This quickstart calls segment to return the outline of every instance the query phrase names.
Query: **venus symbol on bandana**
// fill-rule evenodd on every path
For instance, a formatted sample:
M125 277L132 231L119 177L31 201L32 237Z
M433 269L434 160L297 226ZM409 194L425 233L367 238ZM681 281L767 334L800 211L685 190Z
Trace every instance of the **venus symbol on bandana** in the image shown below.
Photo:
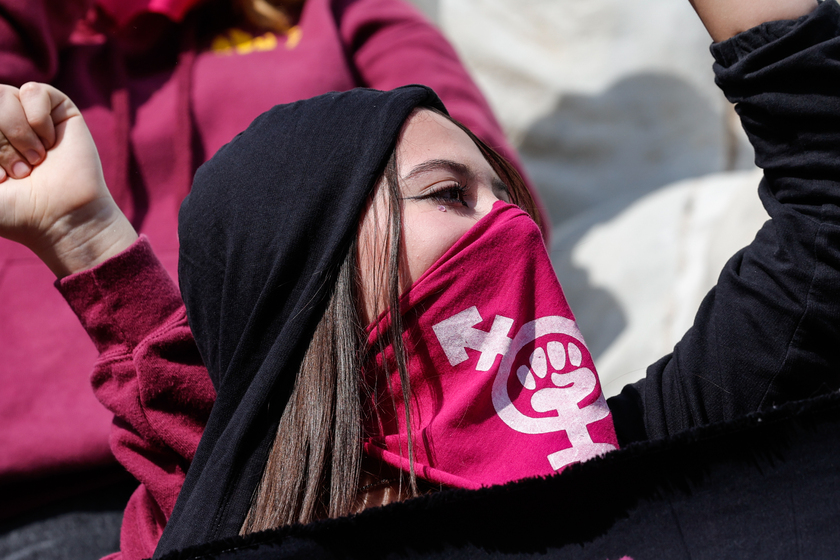
M591 358L574 321L560 316L541 317L522 326L513 339L507 337L514 320L499 315L495 317L488 333L474 327L483 320L477 308L473 306L434 325L433 329L451 365L456 365L468 359L466 347L480 352L475 371L489 371L501 353L502 359L494 380L492 391L493 406L500 419L512 429L525 434L545 434L564 431L571 446L548 454L547 458L553 470L608 452L616 448L613 444L593 441L591 430L597 432L599 422L609 417L609 412L595 373L591 367Z

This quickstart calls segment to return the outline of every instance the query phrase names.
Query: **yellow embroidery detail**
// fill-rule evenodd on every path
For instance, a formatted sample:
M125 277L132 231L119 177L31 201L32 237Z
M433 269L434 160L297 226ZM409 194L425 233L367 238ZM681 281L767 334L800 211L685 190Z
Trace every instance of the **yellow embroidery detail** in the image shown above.
M228 33L236 51L239 54L250 54L254 49L253 40L253 36L248 33L238 29L231 29Z
M232 47L227 37L223 35L219 35L212 41L211 48L212 51L219 55L229 55L232 51Z
M233 54L248 54L252 52L267 51L276 49L278 45L278 37L273 32L268 32L260 36L256 37L238 28L232 28L226 33L215 37L211 44L211 49L216 55L227 56ZM302 30L297 26L293 26L286 35L285 48L290 50L295 48L299 43L302 37Z
M290 50L295 48L299 43L302 37L302 30L299 26L295 25L289 29L287 36L286 43L286 48Z
M259 37L254 38L253 43L254 49L258 51L265 51L274 50L277 46L277 38L274 34L269 32Z

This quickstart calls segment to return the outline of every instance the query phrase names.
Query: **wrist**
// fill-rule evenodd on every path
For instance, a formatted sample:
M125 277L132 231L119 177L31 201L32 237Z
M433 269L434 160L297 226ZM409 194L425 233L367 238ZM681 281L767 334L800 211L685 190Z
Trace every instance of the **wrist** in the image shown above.
M68 216L52 227L49 235L45 236L46 241L41 249L34 249L39 258L48 266L58 279L89 269L120 253L132 245L138 237L136 232L126 217L116 206L111 199L101 208L88 208L83 219L77 216Z
M809 14L818 6L817 0L745 0L737 2L730 0L690 0L712 38L716 42L721 42L768 21L772 21L796 19Z

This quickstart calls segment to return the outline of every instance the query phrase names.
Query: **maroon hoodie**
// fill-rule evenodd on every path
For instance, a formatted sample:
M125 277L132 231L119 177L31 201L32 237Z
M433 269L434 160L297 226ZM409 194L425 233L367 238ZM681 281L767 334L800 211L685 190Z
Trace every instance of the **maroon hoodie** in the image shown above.
M177 212L196 168L261 113L274 105L358 86L388 89L415 82L429 85L437 92L452 114L508 158L518 162L484 99L443 36L410 5L400 0L307 0L296 26L286 37L222 24L217 31L196 28L194 16L178 26L159 15L140 17L119 31L110 31L104 16L85 0L0 0L0 81L17 86L33 80L50 82L65 92L79 105L99 149L106 180L117 202L141 234L145 232L163 264L174 278L178 251ZM115 463L107 445L111 414L95 400L88 380L98 352L53 284L52 272L22 246L0 239L0 510L0 519L107 480L101 473Z

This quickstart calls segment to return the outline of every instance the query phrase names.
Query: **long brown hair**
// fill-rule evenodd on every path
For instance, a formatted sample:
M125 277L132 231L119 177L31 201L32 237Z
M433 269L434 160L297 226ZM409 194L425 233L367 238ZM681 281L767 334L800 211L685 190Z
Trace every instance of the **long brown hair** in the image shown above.
M365 331L360 319L360 280L358 264L358 240L354 238L339 269L336 282L325 312L318 325L299 369L292 394L281 417L276 436L260 482L255 491L250 508L240 532L246 534L293 523L307 523L319 518L344 516L351 513L359 488L362 458L362 434L363 395L370 396L376 388L364 386L361 371L367 355ZM398 309L401 294L399 276L402 240L402 206L395 148L387 162L380 188L384 188L388 214L384 242L388 250L382 253L384 262L374 263L372 293L379 294L384 287L389 310ZM401 313L392 313L389 329L385 336L376 337L382 342L371 352L382 353L391 345L402 388L402 405L405 411L410 469L406 483L412 496L418 493L413 463L413 448L409 406L410 388ZM454 119L443 115L465 131L503 182L508 186L512 202L524 209L539 225L539 212L520 175L510 163Z

